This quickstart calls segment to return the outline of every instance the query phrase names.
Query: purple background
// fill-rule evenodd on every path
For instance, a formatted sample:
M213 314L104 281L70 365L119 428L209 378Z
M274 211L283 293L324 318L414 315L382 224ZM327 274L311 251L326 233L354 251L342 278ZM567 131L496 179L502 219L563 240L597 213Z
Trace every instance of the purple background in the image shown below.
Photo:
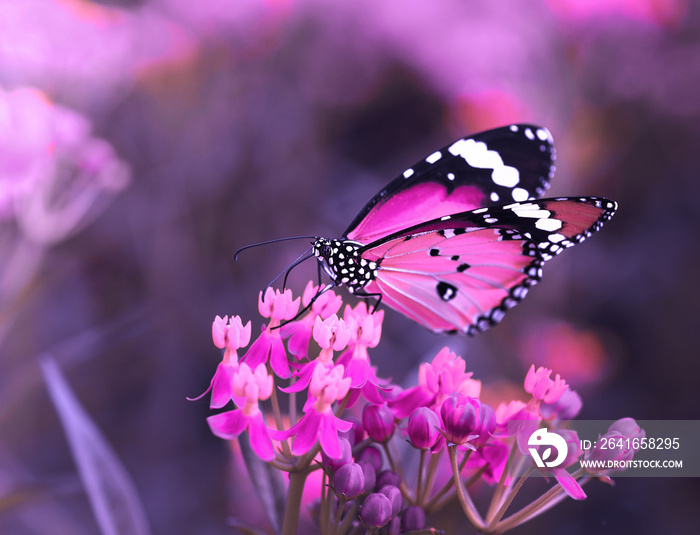
M131 169L131 181L89 226L56 244L40 244L44 255L21 299L2 303L0 351L0 494L25 498L0 510L0 533L94 533L98 529L37 365L39 355L52 353L75 392L132 475L154 533L227 534L226 516L239 514L254 522L260 513L243 474L236 475L225 443L209 434L207 403L184 400L204 390L219 358L209 333L214 314L240 314L258 333L257 292L306 247L302 240L248 251L234 264L232 251L251 242L300 234L339 235L373 193L415 161L464 134L523 120L549 127L554 137L558 159L550 195L602 195L620 202L619 214L596 236L547 265L543 282L496 328L474 338L436 336L388 310L382 343L371 354L380 374L411 385L417 366L447 344L464 357L491 401L521 395L520 386L530 362L552 366L582 393L585 419L698 419L698 263L700 136L700 14L696 4L680 0L404 1L326 3L319 1L62 0L0 0L0 86L7 91L25 85L41 90L54 102L82 115ZM588 501L563 503L517 533L685 533L697 527L699 487L697 479L621 479L612 488L594 481L586 486ZM16 243L28 239L10 216L0 220L3 234ZM316 270L310 263L294 273L290 286L298 293ZM444 517L443 530L462 521L457 509Z

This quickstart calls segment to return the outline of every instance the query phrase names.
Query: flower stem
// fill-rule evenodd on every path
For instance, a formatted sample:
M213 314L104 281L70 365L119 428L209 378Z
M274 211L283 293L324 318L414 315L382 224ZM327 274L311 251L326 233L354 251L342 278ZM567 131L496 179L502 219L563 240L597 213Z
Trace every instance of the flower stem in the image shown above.
M422 504L424 491L423 486L423 478L425 467L425 462L427 450L421 448L420 453L417 481L416 488L416 504Z
M450 478L428 503L426 504L425 509L426 513L430 514L438 510L442 506L444 502L441 502L441 498L454 487L454 479ZM468 450L459 465L460 474L471 454L471 450ZM430 469L433 471L430 475L434 477L434 473L437 468L437 460L436 458L434 465L431 463ZM439 453L441 456L442 450ZM430 493L426 493L427 496ZM432 487L432 480L431 485Z
M555 505L567 497L567 495L560 485L556 484L542 495L531 503L496 525L495 533L502 533L511 529L541 514ZM584 473L583 469L578 469L572 476L577 479ZM584 478L578 483L582 486L590 480L589 478Z
M454 484L460 504L465 514L472 524L479 530L484 530L485 524L477 510L469 494L462 481L460 473L461 471L457 459L457 445L453 444L448 446L448 451L452 467Z
M529 475L535 468L530 468L526 473L521 476L503 501L498 509L488 523L487 530L493 531L494 528L503 516L515 497Z
M270 401L271 402L275 423L278 430L282 430L284 427L281 416L277 394L277 388L274 384L273 387ZM280 443L284 456L288 458L292 457L291 451L289 444L287 440L281 440ZM268 363L268 374L272 371Z
M290 472L289 479L289 486L281 535L296 535L302 499L307 473L303 471Z
M504 494L506 490L506 481L508 474L507 467L511 466L517 450L517 442L514 442L509 454L506 464L503 468L501 475L493 494L486 516L487 522L489 523L502 503Z

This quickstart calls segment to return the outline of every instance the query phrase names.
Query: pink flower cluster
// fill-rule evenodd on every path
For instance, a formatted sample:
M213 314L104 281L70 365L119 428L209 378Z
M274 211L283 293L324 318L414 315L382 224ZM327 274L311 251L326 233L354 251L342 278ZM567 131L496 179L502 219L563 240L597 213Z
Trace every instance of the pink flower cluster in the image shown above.
M437 514L452 499L458 500L468 520L484 533L502 533L532 518L568 496L578 500L587 498L581 486L592 477L609 479L609 472L570 471L583 455L577 433L559 424L578 415L582 399L552 370L531 366L524 379L525 400L506 401L494 408L480 399L482 384L466 371L466 361L445 347L428 363L421 364L416 386L404 389L378 377L369 352L380 342L383 312L371 313L365 303L345 307L340 318L341 299L329 289L318 288L309 283L301 299L294 299L290 290L282 292L269 288L259 296L259 313L270 320L242 357L237 352L250 343L251 325L236 317L215 318L212 329L214 344L224 352L207 392L211 392L211 408L221 408L233 400L234 408L207 418L214 435L230 440L247 431L253 451L264 461L289 474L288 509L302 507L300 495L309 474L322 468L322 487L318 489L319 502L311 504L312 515L324 532L348 533L352 526L375 530L386 526L390 533L427 529L429 516ZM529 476L540 473L557 481L546 493L518 511L510 512L512 501ZM470 487L481 479L494 489L490 508L483 515L471 500ZM623 436L643 435L632 419L617 422L607 433ZM547 443L532 440L556 433L555 444L562 444L562 453L553 462ZM293 534L297 516L286 511L284 532ZM632 458L633 450L604 453L606 457ZM604 452L586 451L586 459L602 457ZM278 397L283 392L290 400L282 406ZM415 462L404 466L412 451ZM290 407L286 415L281 406Z

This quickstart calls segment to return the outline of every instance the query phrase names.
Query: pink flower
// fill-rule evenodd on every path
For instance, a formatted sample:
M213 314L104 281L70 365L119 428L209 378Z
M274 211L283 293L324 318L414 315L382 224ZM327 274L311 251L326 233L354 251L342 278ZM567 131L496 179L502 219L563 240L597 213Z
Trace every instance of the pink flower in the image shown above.
M351 330L343 319L338 319L337 315L333 314L327 318L322 320L320 316L316 317L313 328L313 338L322 349L320 358L327 362L332 360L332 354L333 350L340 351L346 348L351 336Z
M462 359L445 347L435 357L431 363L422 363L419 369L417 386L406 390L390 400L389 404L394 411L397 418L402 419L410 415L413 410L419 406L427 406L438 411L446 398L453 394L459 393L469 397L476 397L480 395L481 385L480 381L474 380L471 372L465 373L466 362Z
M440 418L432 409L425 407L418 407L411 415L409 419L407 429L409 440L414 447L420 449L430 449L435 445L440 435L438 430L441 425Z
M454 394L446 399L441 406L440 413L443 424L443 434L448 442L455 444L463 445L475 438L480 426L481 410L481 404L479 399L472 397L468 397L461 394Z
M229 321L227 316L221 317L217 315L212 325L212 338L215 346L221 349L225 349L225 356L232 353L235 355L236 350L247 345L250 341L251 333L251 324L250 320L244 327L240 316L232 316Z
M321 352L317 358L301 367L295 374L299 379L288 387L280 389L286 393L299 392L305 389L309 384L312 379L315 368L321 364L333 364L333 350L341 350L345 348L349 339L350 331L343 320L339 320L335 314L322 321L321 316L316 316L314 323L313 332L314 338L321 348Z
M343 455L338 435L339 431L346 432L352 428L352 423L341 419L334 415L332 409L333 403L344 398L348 392L351 380L343 378L344 369L342 365L335 366L321 363L315 367L309 386L309 396L304 408L304 416L292 427L284 431L279 431L272 434L276 439L281 440L295 436L291 451L295 455L302 455L306 453L319 441L323 452L332 459L338 459Z
M350 306L345 307L344 317L346 324L351 325L352 334L348 349L337 361L346 365L346 376L352 379L351 388L352 392L347 407L352 407L362 394L370 403L381 404L385 402L380 391L385 392L391 389L386 387L387 381L378 378L375 369L370 363L368 348L376 347L381 337L381 329L384 315L382 311L375 313L369 313L365 302L361 302L353 310Z
M112 147L105 141L92 136L90 122L77 112L55 104L42 92L28 88L5 91L0 87L0 218L14 218L23 234L37 243L48 244L62 240L82 226L97 213L116 192L126 187L130 179L130 172L127 165L117 157Z
M302 303L304 307L308 306L314 296L319 295L312 305L309 314L305 315L301 320L287 324L282 327L282 338L289 338L287 346L290 353L298 359L307 357L314 324L317 317L325 319L338 312L342 303L342 299L331 290L323 291L324 287L317 287L309 280L302 296Z
M363 427L370 438L376 442L383 443L389 440L393 434L395 423L394 415L390 408L385 404L378 404L369 403L363 408L362 419Z
M251 324L250 320L244 328L240 316L231 317L230 321L227 316L221 317L217 315L212 324L212 337L215 346L224 350L223 359L218 365L214 375L207 390L196 398L187 398L192 401L200 399L210 391L212 392L210 408L220 408L226 405L232 398L236 404L240 406L240 400L236 398L233 392L232 378L238 367L237 349L245 346L249 343L251 334Z
M542 367L540 367L535 370L535 366L531 364L524 383L525 390L532 395L535 400L543 401L548 404L553 404L561 397L568 388L566 382L557 373L554 380L550 379L552 370Z
M251 367L255 367L262 363L269 362L275 374L284 379L291 377L288 359L282 340L279 326L281 321L290 320L296 315L299 307L299 298L293 300L291 290L286 290L281 294L278 289L274 291L268 287L263 298L263 292L259 293L259 310L262 316L271 318L270 322L263 330L260 336L253 343L248 351L241 360L247 362Z
M294 318L299 308L299 298L293 300L292 291L288 289L281 293L277 290L268 287L264 295L262 291L259 294L259 299L258 308L261 316L273 319L267 327L276 327L284 320L290 320Z
M586 451L585 459L591 461L598 461L607 465L599 467L589 466L585 469L593 475L609 480L609 474L617 470L621 470L620 466L624 466L624 462L632 459L634 455L641 447L646 434L644 430L640 428L633 418L623 418L613 423L605 434L597 440L594 447Z
M257 366L254 371L245 363L241 363L232 379L234 394L244 400L242 408L220 413L206 419L213 433L220 438L231 439L238 437L243 431L247 430L250 436L251 447L260 458L266 461L270 461L275 457L270 437L270 433L264 422L262 413L259 408L258 402L269 398L272 394L273 378L267 373L266 366L262 363Z

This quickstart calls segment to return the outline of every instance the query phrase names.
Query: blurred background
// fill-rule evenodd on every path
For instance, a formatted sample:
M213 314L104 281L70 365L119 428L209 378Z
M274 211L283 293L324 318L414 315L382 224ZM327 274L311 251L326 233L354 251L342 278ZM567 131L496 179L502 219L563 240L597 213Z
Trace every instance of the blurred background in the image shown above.
M556 369L583 395L582 419L699 419L698 301L700 158L700 11L697 3L681 0L468 0L323 2L319 0L0 0L0 533L92 533L99 530L39 363L51 358L131 479L152 533L230 534L229 517L263 518L240 464L233 461L227 443L212 436L205 421L209 404L185 400L204 391L221 356L210 340L213 316L239 314L258 332L257 292L307 247L302 240L249 250L234 264L233 251L249 243L292 235L338 236L372 195L412 163L464 134L518 121L535 122L551 129L557 149L557 168L550 195L601 195L619 201L619 213L597 236L548 264L543 282L495 328L474 338L436 336L393 312L387 312L382 343L371 353L380 375L411 385L418 365L448 344L484 384L484 399L493 402L523 395L519 387L531 362ZM520 529L517 533L689 533L698 528L700 485L695 479L619 478L614 488L592 481L583 502L568 501ZM294 272L290 286L299 293L316 269L310 264Z

